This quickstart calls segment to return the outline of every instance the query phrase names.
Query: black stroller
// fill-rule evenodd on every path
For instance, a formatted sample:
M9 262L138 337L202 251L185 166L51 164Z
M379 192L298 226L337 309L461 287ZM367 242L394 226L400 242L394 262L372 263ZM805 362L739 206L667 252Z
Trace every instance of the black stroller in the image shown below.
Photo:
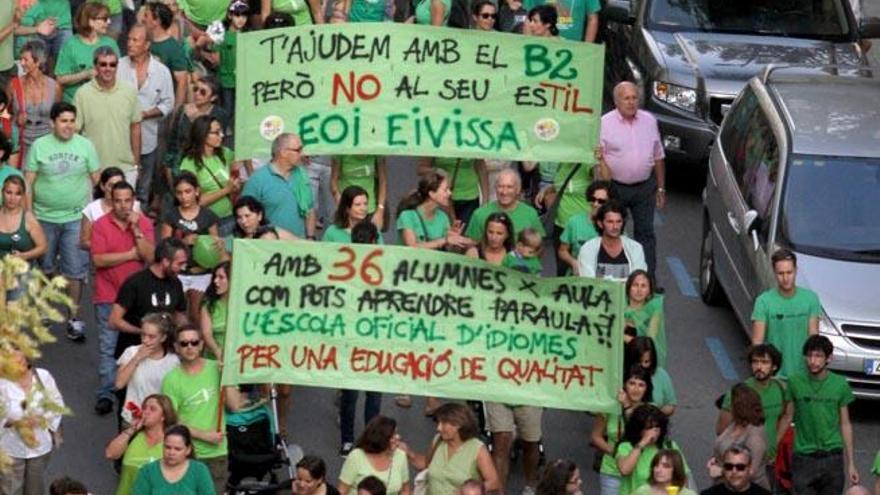
M285 439L278 435L276 402L277 396L274 386L250 385L240 387L239 396L227 402L245 404L227 415L226 428L228 442L229 476L227 484L227 492L231 495L273 495L280 491L289 492L293 475L293 470ZM282 472L286 466L286 473Z

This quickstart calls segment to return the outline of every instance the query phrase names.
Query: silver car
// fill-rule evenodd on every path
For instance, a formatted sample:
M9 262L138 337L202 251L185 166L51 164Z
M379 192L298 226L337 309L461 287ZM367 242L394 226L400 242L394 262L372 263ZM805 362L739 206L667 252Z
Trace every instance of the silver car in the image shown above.
M831 339L835 347L831 368L848 378L857 396L880 398L880 80L867 69L824 68L806 72L802 69L770 67L749 81L737 97L723 121L710 155L707 184L703 194L704 207L700 286L703 301L712 304L723 302L725 294L742 326L750 333L750 317L755 298L763 291L776 285L769 256L777 249L786 246L798 255L798 284L816 291L824 309L819 331Z

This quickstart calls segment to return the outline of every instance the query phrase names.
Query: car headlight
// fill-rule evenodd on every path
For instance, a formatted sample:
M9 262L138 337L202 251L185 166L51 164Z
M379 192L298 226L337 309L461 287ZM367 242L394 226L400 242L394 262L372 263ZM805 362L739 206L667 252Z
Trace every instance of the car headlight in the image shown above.
M834 323L823 310L822 314L819 318L819 333L826 335L838 336L842 335Z
M656 80L653 84L653 93L656 99L671 105L691 112L695 112L696 102L697 98L696 91L693 89Z

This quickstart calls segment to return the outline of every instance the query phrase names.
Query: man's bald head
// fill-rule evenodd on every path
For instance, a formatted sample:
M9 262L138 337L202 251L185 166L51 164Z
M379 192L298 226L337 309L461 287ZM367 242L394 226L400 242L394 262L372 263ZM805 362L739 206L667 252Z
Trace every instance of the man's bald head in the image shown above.
M635 116L638 109L639 98L639 88L633 83L629 81L622 81L615 86L613 92L614 103L616 108L624 118L630 119Z
M854 485L845 491L845 495L872 495L870 491L865 487L861 485Z

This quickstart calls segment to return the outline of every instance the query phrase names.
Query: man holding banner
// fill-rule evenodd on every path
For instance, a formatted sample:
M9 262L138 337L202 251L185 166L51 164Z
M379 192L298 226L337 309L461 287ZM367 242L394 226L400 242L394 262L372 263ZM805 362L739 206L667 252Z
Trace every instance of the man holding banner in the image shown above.
M517 233L526 228L531 228L539 232L542 236L546 235L543 225L535 209L519 199L522 187L520 176L515 170L507 169L499 173L496 183L496 193L497 199L477 209L473 214L466 230L466 236L477 242L482 241L486 220L491 214L499 211L507 214L513 223L515 232L511 232L511 237L516 238Z

